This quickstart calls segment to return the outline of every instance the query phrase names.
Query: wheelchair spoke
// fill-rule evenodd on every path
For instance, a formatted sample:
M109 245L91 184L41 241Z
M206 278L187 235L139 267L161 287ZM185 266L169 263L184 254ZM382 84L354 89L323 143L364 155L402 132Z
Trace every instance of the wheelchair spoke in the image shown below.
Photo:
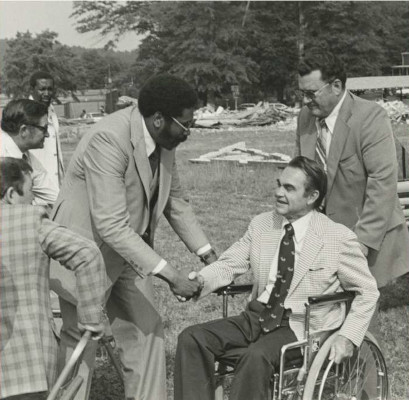
M325 365L316 383L315 393L313 399L324 400L385 400L387 392L387 383L386 368L381 354L376 346L371 342L365 341L350 359L343 361L340 365L330 362Z

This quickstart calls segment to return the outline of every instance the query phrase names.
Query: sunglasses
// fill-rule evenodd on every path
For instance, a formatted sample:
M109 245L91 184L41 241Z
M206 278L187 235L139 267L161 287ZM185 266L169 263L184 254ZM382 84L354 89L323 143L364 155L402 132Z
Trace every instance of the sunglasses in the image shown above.
M190 121L185 124L183 124L179 121L173 117L170 117L171 119L187 132L188 131L192 128L194 127L195 121L195 120Z
M315 91L313 90L303 90L299 89L295 90L296 96L299 98L307 98L310 100L314 100L321 90L325 88L327 86L331 84L332 83L326 83L326 84L322 86L322 87Z
M48 130L48 124L44 126L42 126L34 124L27 124L27 126L31 126L36 128L40 130L44 134L46 134Z

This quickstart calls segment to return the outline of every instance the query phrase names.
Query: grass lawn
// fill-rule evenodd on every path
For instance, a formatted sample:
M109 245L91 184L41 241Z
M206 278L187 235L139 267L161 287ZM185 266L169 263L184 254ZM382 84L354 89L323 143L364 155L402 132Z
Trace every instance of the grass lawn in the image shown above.
M257 214L271 209L275 181L279 171L274 166L250 167L230 165L223 163L204 165L189 163L188 159L195 158L200 155L240 141L245 141L247 147L292 155L295 133L290 131L278 131L273 126L254 129L224 130L194 130L188 141L178 147L177 156L180 177L198 217L213 246L219 254L223 251L243 234L251 218ZM405 279L382 290L381 319L382 344L389 370L392 400L409 400L408 374L409 368L408 324L409 316L408 305L409 301L408 290L409 281ZM158 279L155 283L157 296L157 303L165 325L169 399L173 399L173 360L178 332L187 326L221 317L221 299L212 295L200 302L178 303L164 282ZM189 253L163 217L161 221L155 241L156 250L173 265L181 269L197 270L202 267L196 256ZM107 399L118 400L123 398L121 386L112 367L100 357L93 381L91 400ZM230 314L238 313L244 308L245 298L238 296L231 303ZM401 125L395 131L400 140L408 144L408 125ZM67 162L75 147L75 143L65 143L63 147ZM251 276L242 276L239 281L251 281Z

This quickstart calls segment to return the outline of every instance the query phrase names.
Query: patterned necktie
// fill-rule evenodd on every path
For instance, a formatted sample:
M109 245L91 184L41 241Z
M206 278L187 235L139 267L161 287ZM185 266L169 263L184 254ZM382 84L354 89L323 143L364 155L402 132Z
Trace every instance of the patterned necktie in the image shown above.
M264 310L261 312L259 320L262 328L265 333L267 333L281 326L282 319L285 311L284 302L290 287L294 270L295 250L293 237L294 235L294 231L291 224L286 224L284 228L286 232L281 240L278 257L278 264L276 280L269 299Z
M328 133L328 128L325 122L325 119L320 119L322 120L319 120L320 129L318 129L318 132L316 146L316 152L315 157L316 161L320 163L326 172L327 170L327 163L326 161L327 157L326 153Z

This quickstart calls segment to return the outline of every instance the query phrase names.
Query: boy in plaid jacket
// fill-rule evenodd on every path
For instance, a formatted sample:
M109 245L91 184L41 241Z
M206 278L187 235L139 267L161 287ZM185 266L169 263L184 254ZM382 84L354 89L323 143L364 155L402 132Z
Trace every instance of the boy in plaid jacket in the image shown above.
M55 380L57 359L58 343L55 335L49 296L49 276L50 258L57 260L67 268L75 271L77 280L78 302L78 322L81 328L93 331L96 338L103 333L103 309L106 278L102 256L94 243L49 220L43 208L31 205L33 198L31 190L32 183L30 166L25 160L6 157L0 159L0 188L1 192L0 209L1 226L0 235L1 250L0 283L1 303L0 360L0 398L9 400L30 399L44 399Z

